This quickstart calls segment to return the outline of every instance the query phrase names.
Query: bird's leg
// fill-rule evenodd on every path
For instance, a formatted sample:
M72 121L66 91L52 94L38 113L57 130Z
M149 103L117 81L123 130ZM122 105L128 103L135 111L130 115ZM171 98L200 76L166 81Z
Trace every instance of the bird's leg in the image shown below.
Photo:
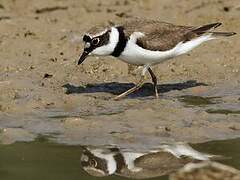
M148 71L150 73L152 80L155 93L156 98L159 98L157 86L157 79L155 75L151 69L149 66Z
M144 82L144 76L141 76L141 78L137 84L132 88L119 95L114 98L114 100L118 100L128 95L142 87L142 86Z
M134 87L119 95L114 98L114 100L118 100L128 95L137 90L141 88L144 83L145 75L145 73L148 68L148 66L144 66L141 77L139 81Z

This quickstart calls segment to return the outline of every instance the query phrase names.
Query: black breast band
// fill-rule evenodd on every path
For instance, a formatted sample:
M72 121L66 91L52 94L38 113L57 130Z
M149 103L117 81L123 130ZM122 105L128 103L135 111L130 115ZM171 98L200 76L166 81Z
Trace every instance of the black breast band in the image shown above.
M114 49L113 53L111 55L116 57L120 56L120 55L124 50L125 46L126 48L127 38L125 36L124 32L124 28L121 26L117 26L119 27L116 27L119 33L119 39L117 44L115 48Z

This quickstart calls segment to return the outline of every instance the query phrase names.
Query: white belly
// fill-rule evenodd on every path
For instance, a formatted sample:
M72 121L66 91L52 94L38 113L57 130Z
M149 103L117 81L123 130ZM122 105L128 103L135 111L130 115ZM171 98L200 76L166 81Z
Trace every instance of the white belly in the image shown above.
M152 65L164 62L165 61L174 57L184 54L188 52L202 43L209 40L213 39L210 34L199 37L185 43L181 42L171 49L166 51L153 51L145 49L144 49L136 44L136 41L137 37L134 37L134 33L130 38L124 50L119 57L122 60L130 64L141 65Z

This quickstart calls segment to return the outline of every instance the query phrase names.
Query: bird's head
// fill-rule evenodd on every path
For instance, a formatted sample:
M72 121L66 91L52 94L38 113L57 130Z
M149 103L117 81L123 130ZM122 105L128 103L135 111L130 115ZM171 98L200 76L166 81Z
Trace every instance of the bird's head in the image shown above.
M78 65L82 63L89 55L100 55L104 56L111 55L112 51L113 52L116 45L118 41L118 32L116 28L114 27L110 27L96 26L98 27L91 28L88 32L84 34L83 39L84 44L85 42L84 49L84 50L78 62Z
M114 154L112 153L107 154L101 149L90 149L86 148L83 152L81 158L81 164L83 169L89 174L93 176L100 177L108 176L114 174L117 168L117 166L116 162L114 158Z

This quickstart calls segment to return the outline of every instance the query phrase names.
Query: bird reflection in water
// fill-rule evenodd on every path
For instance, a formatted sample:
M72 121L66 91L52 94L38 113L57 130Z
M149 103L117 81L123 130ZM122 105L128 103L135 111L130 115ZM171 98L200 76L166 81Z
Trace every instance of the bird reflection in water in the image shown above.
M116 146L102 146L98 147L90 146L85 146L81 158L81 164L83 169L90 175L100 177L112 175L116 175L130 178L139 179L157 177L169 174L177 170L182 167L186 164L191 162L195 162L208 161L212 159L217 156L199 152L195 150L187 144L183 143L177 143L173 144L164 144L152 149L148 150L140 151L125 149L120 148Z

